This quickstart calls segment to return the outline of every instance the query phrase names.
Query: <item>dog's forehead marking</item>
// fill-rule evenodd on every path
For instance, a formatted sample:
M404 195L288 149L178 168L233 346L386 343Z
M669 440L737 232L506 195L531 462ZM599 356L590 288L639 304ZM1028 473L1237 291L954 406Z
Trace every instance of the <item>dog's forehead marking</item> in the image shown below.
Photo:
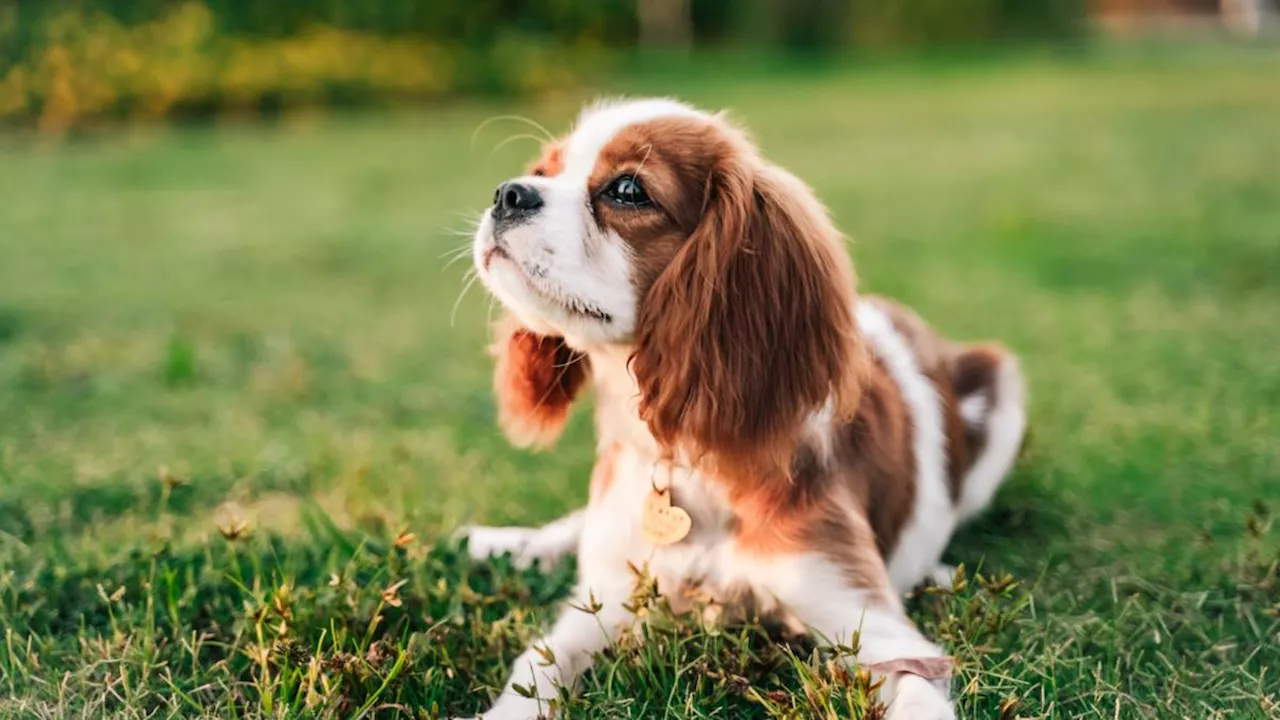
M685 117L706 118L705 114L685 104L670 99L649 99L595 104L583 111L568 139L565 154L565 165L563 175L567 180L585 185L591 175L601 151L624 129L630 126L666 117Z

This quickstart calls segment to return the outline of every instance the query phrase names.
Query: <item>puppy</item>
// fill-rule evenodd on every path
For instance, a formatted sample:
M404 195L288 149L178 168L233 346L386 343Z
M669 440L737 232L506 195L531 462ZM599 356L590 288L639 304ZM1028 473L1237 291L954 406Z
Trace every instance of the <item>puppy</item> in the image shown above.
M624 607L635 588L632 567L644 568L677 610L694 589L728 612L750 610L813 633L821 643L847 643L858 633L858 663L885 681L880 694L895 720L941 720L954 717L943 651L919 632L904 613L900 595L926 579L948 577L939 560L956 526L985 508L1015 459L1025 428L1024 382L1014 355L997 345L964 345L942 339L914 313L883 298L859 297L843 239L811 190L793 175L764 159L742 131L723 118L667 99L603 102L585 109L571 133L549 144L527 175L501 184L473 239L478 276L509 314L497 327L495 382L501 428L519 446L548 446L558 437L574 400L589 384L595 392L598 446L587 507L543 528L470 528L469 549L476 558L510 551L519 562L552 561L577 551L581 576L571 605L600 607L594 615L571 607L515 664L508 685L484 719L530 720L548 712L548 701L577 677L633 617Z

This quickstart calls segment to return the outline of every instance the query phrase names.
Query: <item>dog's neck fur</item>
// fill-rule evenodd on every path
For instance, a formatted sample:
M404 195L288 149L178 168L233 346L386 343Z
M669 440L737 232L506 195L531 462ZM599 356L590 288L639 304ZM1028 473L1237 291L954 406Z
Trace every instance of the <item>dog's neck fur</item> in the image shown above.
M630 345L604 345L595 347L587 351L590 363L595 391L595 420L598 447L605 448L620 443L634 448L658 460L663 450L639 415L640 390L628 366L632 351Z
M621 445L631 448L642 456L674 466L694 467L702 465L680 448L665 447L657 441L639 412L641 390L629 366L633 349L628 344L596 346L584 351L589 359L595 392L595 422L598 451ZM833 433L837 426L833 424L829 405L814 412L797 447L797 458L807 458L825 466L832 458Z

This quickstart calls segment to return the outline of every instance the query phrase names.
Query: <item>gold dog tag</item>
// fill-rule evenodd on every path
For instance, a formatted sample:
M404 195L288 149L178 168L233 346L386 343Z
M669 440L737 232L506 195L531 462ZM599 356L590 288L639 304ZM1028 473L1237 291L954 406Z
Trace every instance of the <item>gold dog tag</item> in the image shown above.
M670 489L659 490L654 488L645 500L642 518L642 530L645 540L654 545L661 546L674 544L687 537L691 529L691 518L686 511L671 504Z

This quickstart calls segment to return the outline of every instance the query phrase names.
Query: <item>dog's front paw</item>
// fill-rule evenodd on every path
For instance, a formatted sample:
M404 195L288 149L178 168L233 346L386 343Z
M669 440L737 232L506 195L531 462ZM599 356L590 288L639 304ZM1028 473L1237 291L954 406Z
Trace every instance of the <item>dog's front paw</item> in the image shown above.
M463 531L468 539L468 553L473 560L483 560L494 557L510 554L513 565L519 569L526 569L532 566L535 561L541 561L545 567L559 560L564 554L563 549L553 543L546 541L539 528L509 527L470 526Z
M894 696L889 699L886 720L955 720L956 716L953 706L945 690L941 689L931 681L916 675L904 674L897 679Z
M515 527L470 526L463 529L462 535L467 538L468 553L473 560L484 560L509 553L517 566L524 566L531 562L531 558L527 559L524 552L535 532L535 528Z

